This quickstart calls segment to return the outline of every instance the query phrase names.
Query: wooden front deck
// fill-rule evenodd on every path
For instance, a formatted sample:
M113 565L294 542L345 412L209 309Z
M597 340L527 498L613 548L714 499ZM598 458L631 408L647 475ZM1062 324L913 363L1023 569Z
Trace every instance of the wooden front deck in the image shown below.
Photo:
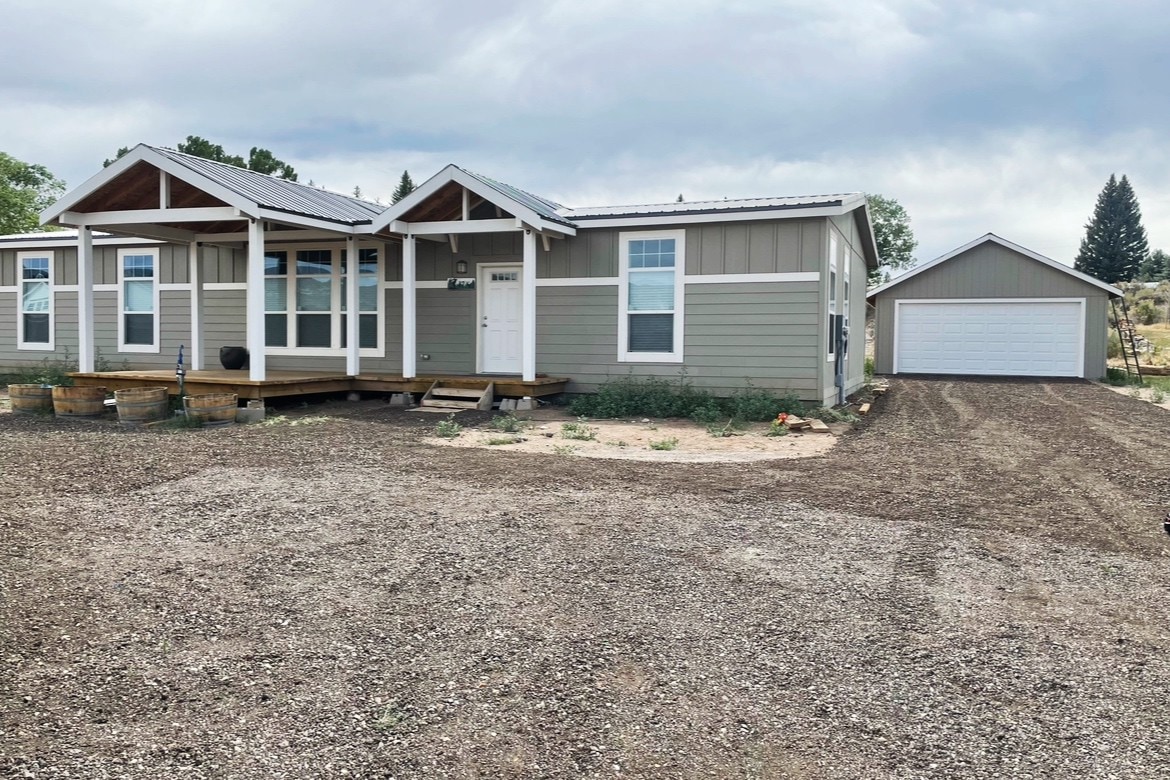
M363 373L355 377L331 372L269 370L264 381L250 381L247 370L208 369L187 372L185 378L185 392L190 395L213 393L236 393L240 399L262 399L337 392L425 393L436 380L447 386L472 386L488 381L494 382L496 397L544 397L563 393L570 379L540 376L528 383L515 376L469 375L426 375L408 379L395 375L376 373ZM166 386L171 395L178 395L178 381L172 369L74 373L69 374L77 385L107 387L110 391L146 386Z

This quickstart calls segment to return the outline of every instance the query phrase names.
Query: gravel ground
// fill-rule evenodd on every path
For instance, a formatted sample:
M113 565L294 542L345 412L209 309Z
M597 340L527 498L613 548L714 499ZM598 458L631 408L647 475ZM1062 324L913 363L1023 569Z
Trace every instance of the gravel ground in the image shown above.
M1167 576L1170 552L1159 521L1170 505L1170 414L1091 384L896 380L869 416L825 457L751 464L660 464L434 447L422 443L436 421L367 402L307 411L300 423L211 431L129 432L107 425L0 414L0 763L0 776L38 778L965 778L1150 778L1170 776Z

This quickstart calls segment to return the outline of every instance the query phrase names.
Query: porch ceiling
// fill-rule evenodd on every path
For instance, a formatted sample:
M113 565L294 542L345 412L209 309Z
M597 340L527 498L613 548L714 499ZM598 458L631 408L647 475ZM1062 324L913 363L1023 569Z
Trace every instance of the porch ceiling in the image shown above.
M82 213L156 209L159 204L159 168L141 160L122 175L108 182L80 201L70 210ZM170 199L172 208L218 207L229 206L226 202L178 178L172 178L170 185Z
M462 208L463 188L459 183L452 181L447 183L431 196L406 212L402 219L409 222L434 222L458 220L462 219ZM472 212L488 201L477 194L469 192L469 205ZM515 215L505 213L503 216L510 217ZM492 217L496 216L493 210Z

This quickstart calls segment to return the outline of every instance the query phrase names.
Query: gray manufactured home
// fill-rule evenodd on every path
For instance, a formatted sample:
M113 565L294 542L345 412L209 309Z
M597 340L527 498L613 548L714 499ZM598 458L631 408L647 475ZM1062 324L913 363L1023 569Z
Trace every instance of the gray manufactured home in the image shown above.
M878 261L864 196L855 194L573 209L450 165L397 204L388 207L142 144L60 200L43 215L46 224L69 230L0 237L0 370L69 355L84 373L102 368L171 369L182 344L190 371L218 368L221 346L244 346L251 359L239 376L263 383L284 372L329 372L341 377L487 376L534 383L541 377L562 377L565 392L590 392L608 380L630 376L680 378L722 395L751 384L827 404L863 385L865 280Z

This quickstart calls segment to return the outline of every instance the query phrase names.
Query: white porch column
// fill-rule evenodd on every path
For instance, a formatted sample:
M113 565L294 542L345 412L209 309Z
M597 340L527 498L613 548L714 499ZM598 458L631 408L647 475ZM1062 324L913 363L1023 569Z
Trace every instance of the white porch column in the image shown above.
M265 300L264 277L265 268L264 227L263 220L249 220L248 235L246 289L246 328L247 336L246 345L249 353L250 367L249 379L253 381L264 381L266 376L265 331Z
M403 239L402 262L403 283L402 290L402 373L404 378L411 379L416 377L416 357L417 353L416 334L416 238L412 235L406 235Z
M202 265L200 259L200 243L190 241L188 251L190 294L190 312L191 328L188 358L187 362L191 370L202 370L204 366L203 313L203 284Z
M522 381L534 381L536 376L536 234L532 229L525 229L523 239L522 302Z
M93 372L95 367L94 300L94 264L92 234L91 228L83 226L78 228L78 312L79 334L79 361L78 368L80 372Z
M356 377L360 372L360 331L359 286L360 281L359 268L359 250L356 236L348 236L346 240L346 299L345 303L346 313L346 355L347 375Z

